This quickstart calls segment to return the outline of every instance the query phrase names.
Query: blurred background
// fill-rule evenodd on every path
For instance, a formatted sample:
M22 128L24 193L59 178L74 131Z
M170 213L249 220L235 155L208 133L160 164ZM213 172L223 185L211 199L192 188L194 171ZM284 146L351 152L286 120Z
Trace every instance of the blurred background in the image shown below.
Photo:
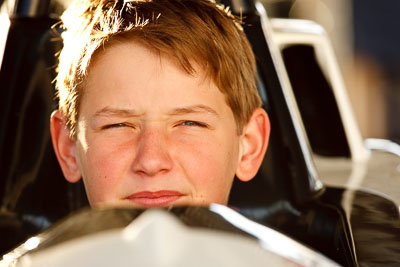
M269 17L307 19L315 21L323 26L327 32L333 44L347 88L363 137L386 138L400 142L400 96L400 21L397 14L400 9L400 0L385 0L381 1L369 0L263 0L262 2L266 7Z
M400 5L400 0L385 0L381 1L371 0L260 0L265 6L270 17L307 19L315 21L324 27L331 39L340 65L357 120L364 138L386 138L400 142L400 119L396 119L400 111L400 48L400 20L396 18ZM55 15L59 15L71 0L52 0L51 8ZM4 13L12 12L11 8L16 0L0 0L3 4L0 11Z

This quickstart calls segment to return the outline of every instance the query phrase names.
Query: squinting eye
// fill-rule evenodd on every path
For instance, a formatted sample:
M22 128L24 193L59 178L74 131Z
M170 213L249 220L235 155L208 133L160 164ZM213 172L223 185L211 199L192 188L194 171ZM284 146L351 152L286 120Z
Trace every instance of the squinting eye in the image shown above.
M195 121L184 121L182 122L178 125L187 126L194 126L203 127L207 127L207 125L203 123Z
M103 126L102 129L118 128L127 127L129 126L125 123L115 123L117 124L112 124Z

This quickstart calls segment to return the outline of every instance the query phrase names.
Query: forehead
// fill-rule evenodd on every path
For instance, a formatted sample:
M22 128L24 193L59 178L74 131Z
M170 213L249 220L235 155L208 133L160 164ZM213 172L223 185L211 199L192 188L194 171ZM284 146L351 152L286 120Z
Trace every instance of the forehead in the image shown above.
M149 82L159 79L163 79L167 76L183 78L182 82L195 82L200 85L204 83L214 84L212 80L208 77L202 67L192 60L190 63L194 71L189 71L181 64L177 58L170 55L133 38L128 39L115 39L99 48L93 56L89 67L86 82L86 87L90 87L93 82L97 83L99 77L107 84L129 79L133 82L143 80L147 78Z
M197 74L200 69L200 74L212 79L214 75L211 72L208 66L212 63L207 61L207 57L200 55L204 54L198 49L200 48L189 44L185 44L181 41L174 43L172 41L155 39L154 36L147 38L137 31L127 31L110 37L95 50L90 60L89 68L97 58L109 52L111 48L116 47L129 50L129 47L137 49L139 48L160 58L160 60L165 59L171 60L179 68L190 74Z
M123 72L123 67L132 63L136 64L135 69L129 69L130 73L131 71L140 72L142 67L151 59L154 67L161 69L167 67L173 66L176 69L196 78L200 78L199 81L206 82L214 82L211 76L206 70L207 62L199 62L194 59L194 57L188 58L185 52L173 51L173 48L157 47L157 45L150 44L134 34L128 33L113 37L101 46L94 52L89 64L88 73L98 65L104 64L117 63L121 65L119 71ZM128 62L127 58L132 56L133 55L135 60ZM166 62L169 64L164 64Z
M135 107L146 109L149 103L154 103L152 110L175 107L184 103L187 105L210 105L220 109L221 104L227 105L224 96L220 91L212 80L207 77L202 69L198 65L192 64L195 68L193 73L186 72L181 66L178 61L170 56L131 40L130 42L124 41L116 41L100 49L91 63L85 85L85 92L82 103L84 106L89 100L93 109L93 104L98 108L107 102L110 105L117 105L130 106L135 105Z

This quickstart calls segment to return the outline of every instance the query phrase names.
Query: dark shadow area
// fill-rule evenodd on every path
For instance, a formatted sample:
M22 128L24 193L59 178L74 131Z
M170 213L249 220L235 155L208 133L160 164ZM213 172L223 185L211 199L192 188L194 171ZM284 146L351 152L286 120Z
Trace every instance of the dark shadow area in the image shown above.
M307 134L313 152L319 155L331 157L350 157L350 151L340 114L332 88L322 71L317 61L314 48L308 45L293 45L283 49L282 53L284 61L292 87L297 103Z

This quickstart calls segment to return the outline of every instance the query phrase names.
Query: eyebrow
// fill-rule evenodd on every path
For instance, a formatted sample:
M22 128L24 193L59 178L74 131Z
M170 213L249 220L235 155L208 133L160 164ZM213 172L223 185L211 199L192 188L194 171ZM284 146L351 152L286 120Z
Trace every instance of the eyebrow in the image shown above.
M105 116L127 117L138 117L142 115L144 115L136 112L135 110L131 109L119 109L108 107L104 107L104 108L95 112L94 117Z
M167 114L170 115L182 115L194 113L208 113L216 116L219 117L219 115L215 110L208 106L199 104L201 105L195 105L186 107L176 108Z
M176 108L166 114L172 116L173 116L189 114L198 113L208 113L213 115L219 117L219 115L215 110L210 107L205 105L199 104L200 105L196 105L185 107ZM124 117L139 117L145 114L139 113L133 109L120 109L108 107L105 107L101 109L97 111L96 111L93 117L107 116Z

